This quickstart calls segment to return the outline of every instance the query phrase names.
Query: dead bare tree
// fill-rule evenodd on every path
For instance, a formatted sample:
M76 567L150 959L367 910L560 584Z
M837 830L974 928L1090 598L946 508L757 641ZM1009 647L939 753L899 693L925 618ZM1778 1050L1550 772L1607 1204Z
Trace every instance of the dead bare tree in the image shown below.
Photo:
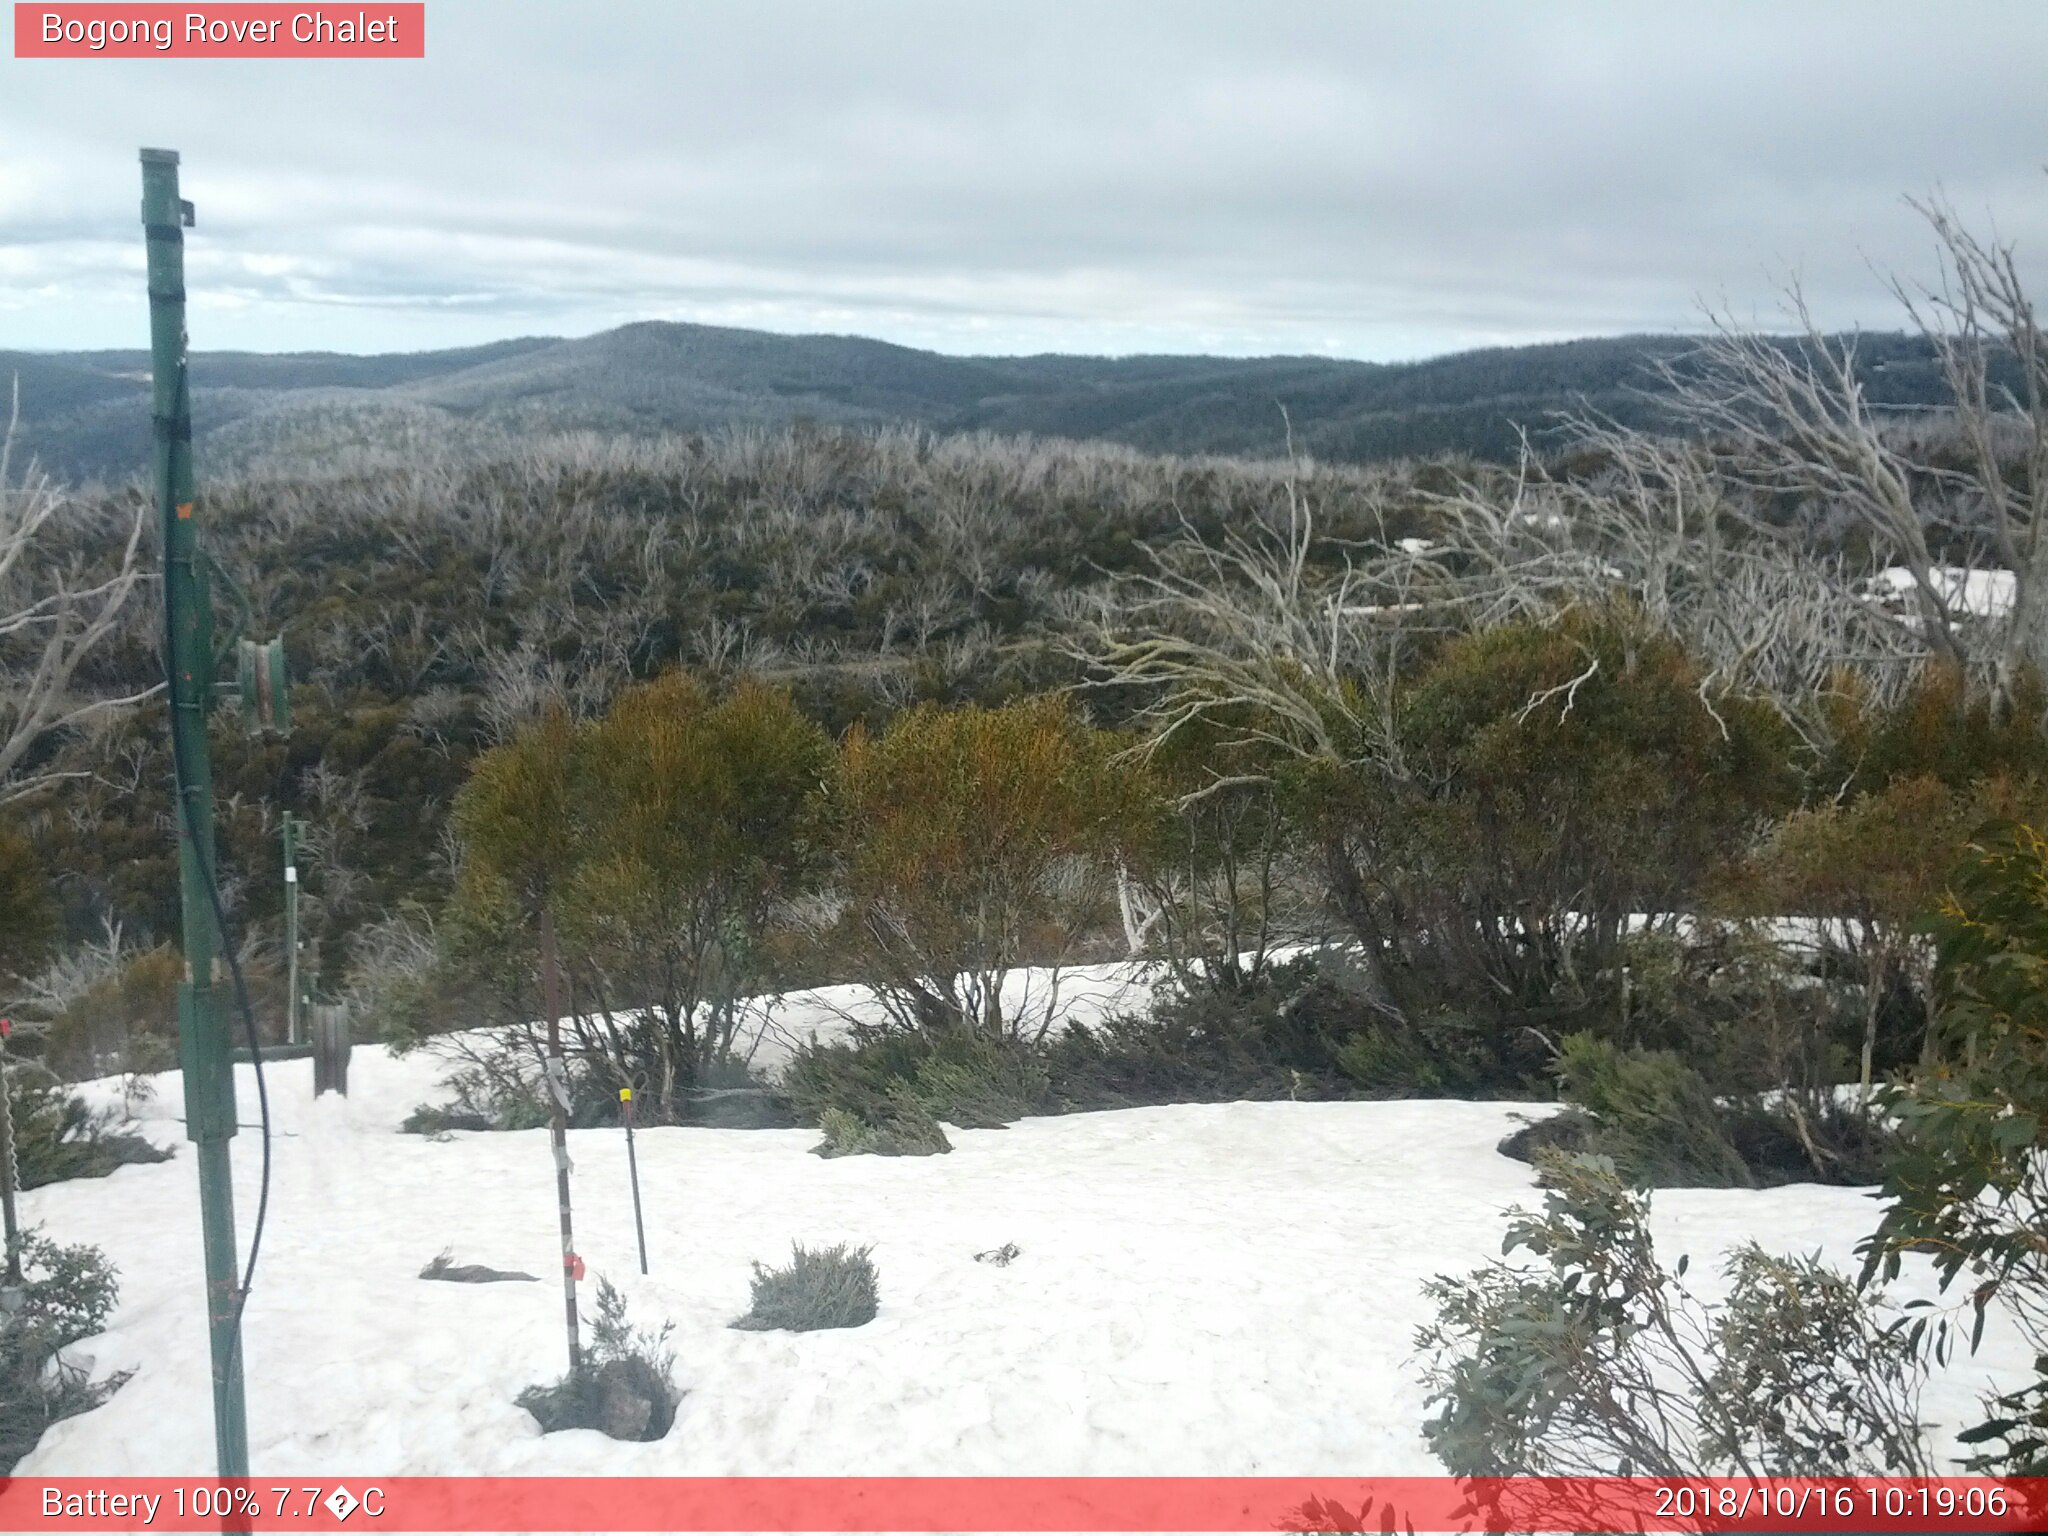
M110 572L78 554L66 516L74 507L63 491L31 461L16 471L20 381L14 381L7 430L0 438L0 804L75 771L35 766L34 751L53 734L154 694L154 687L123 696L83 697L73 686L79 667L97 647L115 633L143 572L139 557L146 508L136 507Z
M1479 470L1426 497L1440 530L1427 547L1395 552L1414 568L1406 587L1426 597L1424 612L1479 628L1509 618L1540 618L1569 606L1625 594L1657 628L1676 634L1707 667L1702 700L1727 689L1767 700L1815 747L1829 724L1825 705L1842 675L1856 675L1870 697L1893 697L1934 650L1921 628L1871 600L1865 572L1798 540L1759 533L1752 486L1723 476L1720 455L1703 445L1578 414L1563 421L1576 461L1593 460L1600 470L1553 475L1527 450L1512 478ZM1414 623L1417 603L1401 610Z
M1832 338L1820 330L1796 281L1784 293L1793 336L1770 336L1713 315L1714 329L1694 355L1660 367L1676 419L1714 444L1716 476L1724 485L1801 500L1849 518L1910 577L1914 611L1898 620L1924 648L1954 665L1988 673L1996 698L2007 701L2023 668L2048 676L2048 346L2010 243L1976 234L1937 196L1908 201L1936 234L1941 274L1932 285L1893 280L1892 290L1941 365L1948 397L1937 417L1964 452L1937 457L1925 451L1925 434L1902 430L1898 415L1871 403L1853 339ZM1968 603L1955 575L1938 563L1927 536L1938 515L1958 506L1981 511L1992 554L2012 576L2012 599L2004 613ZM1783 536L1786 530L1752 517L1753 529Z
M1955 426L1971 457L1968 490L1988 508L1992 548L2016 580L1997 663L1998 687L2008 694L2022 665L2048 677L2048 484L2048 347L2010 243L1983 239L1963 226L1945 200L1937 197L1911 203L1937 234L1944 268L1940 285L1915 295L1899 284L1894 289L1936 351L1955 407ZM1994 382L1994 362L2003 359L2017 371L2017 385ZM2024 472L2017 485L2007 468L2016 463Z

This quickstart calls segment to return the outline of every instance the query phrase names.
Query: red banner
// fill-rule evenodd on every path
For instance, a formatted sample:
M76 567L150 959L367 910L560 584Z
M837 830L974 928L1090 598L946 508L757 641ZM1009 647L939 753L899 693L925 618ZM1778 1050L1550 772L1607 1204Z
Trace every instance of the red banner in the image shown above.
M14 49L16 58L424 58L424 3L362 3L301 5L262 3L164 4L66 3L14 5Z
M1293 1531L1828 1532L2031 1532L2048 1526L2048 1479L1663 1479L818 1477L700 1478L321 1478L272 1476L243 1479L13 1478L0 1482L0 1530L472 1532L1258 1532Z

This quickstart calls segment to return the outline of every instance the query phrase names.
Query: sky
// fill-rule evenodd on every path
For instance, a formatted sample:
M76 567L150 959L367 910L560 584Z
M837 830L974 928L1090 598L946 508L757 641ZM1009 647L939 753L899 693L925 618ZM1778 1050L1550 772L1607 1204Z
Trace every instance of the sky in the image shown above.
M2032 0L1428 4L1353 0L428 0L425 60L0 60L0 350L146 346L137 147L176 147L199 224L187 237L192 343L198 349L410 351L666 318L789 332L857 333L952 353L1310 353L1388 361L1584 335L1699 329L1704 305L1769 326L1785 281L1797 277L1823 325L1887 329L1901 322L1886 279L1936 277L1932 236L1903 198L1941 190L1969 222L2016 242L2025 268L2048 279L2048 5Z

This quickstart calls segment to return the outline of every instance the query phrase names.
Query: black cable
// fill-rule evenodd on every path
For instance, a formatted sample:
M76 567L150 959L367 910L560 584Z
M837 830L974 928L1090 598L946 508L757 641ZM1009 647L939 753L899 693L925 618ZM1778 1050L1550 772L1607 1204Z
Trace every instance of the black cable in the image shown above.
M183 756L182 737L176 715L178 704L174 695L170 700L172 763L180 823L193 849L194 861L201 873L215 922L220 951L226 957L249 1045L257 1086L263 1139L258 1207L252 1227L249 1254L236 1297L229 1368L238 1360L241 1338L241 1325L257 1262L266 1221L271 1178L272 1125L259 1036L243 973L229 936L226 912L210 860L206 857L186 791L190 778ZM171 565L166 547L163 602L166 670L169 674L176 653L171 598ZM188 381L181 361L179 374L176 417L183 419L189 412ZM202 729L210 701L202 704Z

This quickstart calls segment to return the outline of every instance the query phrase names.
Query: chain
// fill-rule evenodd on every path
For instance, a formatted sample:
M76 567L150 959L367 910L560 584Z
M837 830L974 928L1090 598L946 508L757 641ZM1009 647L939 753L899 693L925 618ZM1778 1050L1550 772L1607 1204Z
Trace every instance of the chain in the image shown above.
M9 1067L6 1061L5 1045L11 1030L11 1021L0 1021L0 1135L4 1135L8 1156L8 1166L5 1171L7 1204L10 1217L14 1215L14 1206L21 1187L18 1146L8 1082ZM22 1247L17 1220L10 1220L6 1234L5 1277L10 1283L19 1272Z

